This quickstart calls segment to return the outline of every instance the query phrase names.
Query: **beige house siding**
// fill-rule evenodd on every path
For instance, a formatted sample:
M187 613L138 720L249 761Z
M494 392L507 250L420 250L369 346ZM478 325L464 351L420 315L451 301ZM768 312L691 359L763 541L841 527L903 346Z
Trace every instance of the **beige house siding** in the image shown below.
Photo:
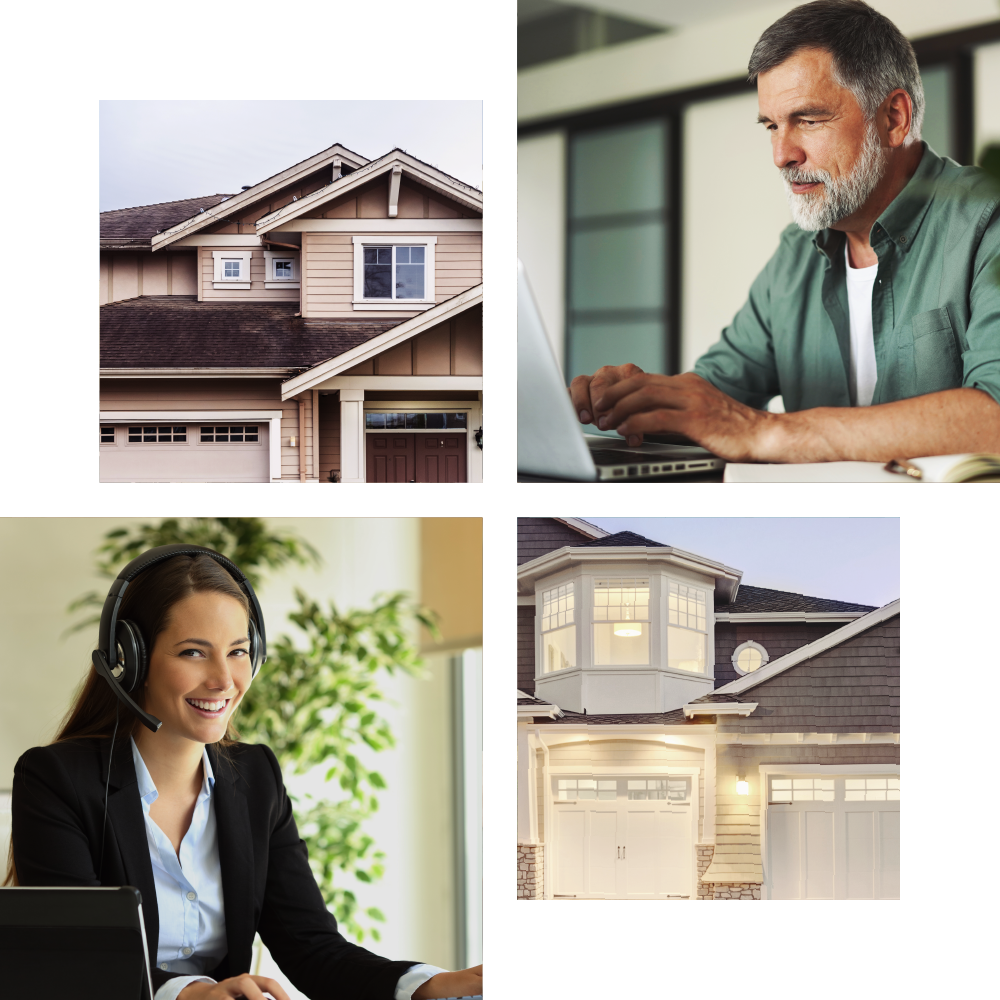
M221 288L215 289L215 261L213 253L223 248L216 247L198 247L198 254L201 283L199 301L219 300L238 301L299 301L300 292L299 288L285 288L269 289L265 288L266 274L266 262L261 247L242 247L224 248L239 251L252 251L251 262L251 289Z
M99 301L101 305L143 295L195 295L197 291L196 270L196 259L194 253L165 253L160 255L126 252L101 252L100 259Z
M354 247L350 233L302 233L302 289L303 315L312 318L351 316L367 318L393 318L402 321L417 313L402 311L355 311L352 304L354 292ZM442 302L482 282L482 233L438 233L435 251L435 302ZM412 236L417 239L428 234L393 233L393 238Z
M308 392L302 395L302 425L300 429L299 398L285 401L282 405L283 411L281 422L281 480L300 480L300 447L305 449L305 472L307 481L316 481L313 462L313 417L312 394ZM293 435L296 439L296 447L292 448L289 442Z
M344 375L482 375L481 307L475 307L416 336L346 370Z
M387 175L383 175L356 191L318 206L303 214L304 218L340 219L345 218L388 218L389 179ZM397 203L397 218L445 219L464 218L478 218L478 214L408 180L405 175L401 180Z

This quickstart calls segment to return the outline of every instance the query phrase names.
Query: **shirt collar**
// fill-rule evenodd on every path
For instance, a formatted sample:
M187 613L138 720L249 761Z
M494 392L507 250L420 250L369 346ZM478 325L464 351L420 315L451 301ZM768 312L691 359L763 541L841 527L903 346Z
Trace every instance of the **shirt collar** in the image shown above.
M140 797L143 803L144 811L148 812L149 806L158 798L158 792L134 740L130 737L131 748ZM206 747L203 751L203 784L199 799L209 795L214 788L215 778Z
M915 172L902 190L873 224L869 239L872 247L887 239L906 253L911 249L923 218L933 199L936 187L945 166L945 161L930 148L926 142L922 142L923 154ZM824 229L814 237L813 244L829 257L843 247L845 239L844 234L836 230Z

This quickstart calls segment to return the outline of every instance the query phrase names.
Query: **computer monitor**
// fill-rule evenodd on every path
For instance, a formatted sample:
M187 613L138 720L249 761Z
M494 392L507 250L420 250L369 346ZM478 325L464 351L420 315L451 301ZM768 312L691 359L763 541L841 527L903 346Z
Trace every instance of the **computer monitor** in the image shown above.
M71 998L75 1000L153 1000L140 891L130 886L117 887L13 887L0 889L0 992L11 997Z

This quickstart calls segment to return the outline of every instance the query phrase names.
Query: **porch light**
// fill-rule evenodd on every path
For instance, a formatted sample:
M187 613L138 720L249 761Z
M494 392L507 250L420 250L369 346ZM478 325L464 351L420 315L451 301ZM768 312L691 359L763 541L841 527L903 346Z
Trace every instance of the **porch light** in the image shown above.
M736 790L738 795L749 795L749 783L742 773L738 777Z

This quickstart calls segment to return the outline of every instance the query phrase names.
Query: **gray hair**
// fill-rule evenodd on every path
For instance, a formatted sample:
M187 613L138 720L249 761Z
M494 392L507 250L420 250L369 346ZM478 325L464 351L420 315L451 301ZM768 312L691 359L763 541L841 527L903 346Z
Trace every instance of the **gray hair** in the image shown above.
M767 28L754 47L748 67L750 83L756 83L759 74L777 67L801 48L819 48L832 53L835 81L853 92L865 116L871 121L882 101L894 90L903 89L909 94L913 107L910 135L919 140L921 134L925 104L921 78L913 48L893 22L861 0L815 0L793 9Z

